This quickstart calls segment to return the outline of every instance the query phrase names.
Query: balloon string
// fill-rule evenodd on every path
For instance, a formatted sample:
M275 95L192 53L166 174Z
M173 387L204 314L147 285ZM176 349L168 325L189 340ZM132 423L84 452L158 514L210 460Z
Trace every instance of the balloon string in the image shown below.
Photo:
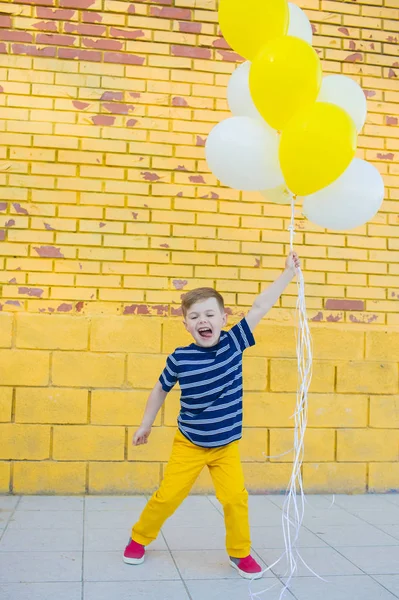
M278 575L284 586L278 599L281 600L289 588L293 578L298 572L298 566L302 564L314 575L320 579L325 580L316 574L306 563L299 553L297 546L300 532L304 517L305 496L303 487L302 468L304 453L304 441L308 418L308 393L312 377L313 351L306 306L305 285L302 271L299 266L296 270L297 289L298 295L296 306L295 319L297 324L296 333L296 344L298 375L298 380L295 412L293 416L294 420L293 469L287 489L282 511L282 522L285 550L281 557L262 572L265 573L270 570L285 558L288 563L284 575ZM291 193L291 220L288 229L290 233L290 249L293 250L295 230L295 198ZM252 580L249 584L249 595L251 600L258 598L263 594L273 588L276 584L262 591L254 593L251 588Z
M288 228L288 229L290 233L290 251L292 252L294 248L295 225L295 201L296 197L291 193L291 217L290 224Z

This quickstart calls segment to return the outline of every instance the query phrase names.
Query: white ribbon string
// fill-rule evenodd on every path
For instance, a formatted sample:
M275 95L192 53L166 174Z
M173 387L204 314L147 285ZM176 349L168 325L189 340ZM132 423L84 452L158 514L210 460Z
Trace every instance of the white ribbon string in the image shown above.
M278 599L281 600L284 596L298 570L298 566L301 562L312 574L321 579L306 563L300 555L297 547L300 531L304 517L305 496L303 488L302 471L302 466L304 454L304 441L308 418L308 393L312 377L312 367L313 357L312 340L307 316L304 278L301 268L297 267L296 274L298 296L296 307L296 318L297 324L296 343L298 374L298 381L295 412L293 416L294 420L294 455L292 472L282 510L282 522L285 550L280 558L264 570L262 574L269 571L286 557L287 563L287 568L283 576L279 576L284 586ZM290 233L290 250L293 251L295 230L295 203L293 195L291 195L291 220L288 229ZM252 580L249 584L249 595L251 600L258 598L278 584L278 582L265 590L254 593L251 588ZM298 503L298 492L301 497Z

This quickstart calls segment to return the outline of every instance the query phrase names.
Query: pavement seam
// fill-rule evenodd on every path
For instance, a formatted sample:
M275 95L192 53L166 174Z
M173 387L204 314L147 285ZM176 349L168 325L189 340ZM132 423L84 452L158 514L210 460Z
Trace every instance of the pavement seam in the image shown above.
M5 534L12 519L21 501L22 497L20 495L15 505L11 511L11 514L1 534L0 535L0 541L4 535Z
M190 593L187 585L182 575L175 559L167 541L161 529L161 534L164 540L170 555L172 559L176 569L178 573L186 591L189 600L193 600L193 599Z

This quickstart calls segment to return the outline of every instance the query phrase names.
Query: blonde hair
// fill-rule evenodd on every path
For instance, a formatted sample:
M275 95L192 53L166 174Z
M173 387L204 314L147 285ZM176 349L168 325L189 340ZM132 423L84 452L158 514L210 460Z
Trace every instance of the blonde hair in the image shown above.
M192 290L185 294L182 299L182 311L184 316L186 316L188 311L192 306L198 302L204 301L210 298L215 298L220 308L221 312L224 312L224 300L220 293L212 288L203 287Z

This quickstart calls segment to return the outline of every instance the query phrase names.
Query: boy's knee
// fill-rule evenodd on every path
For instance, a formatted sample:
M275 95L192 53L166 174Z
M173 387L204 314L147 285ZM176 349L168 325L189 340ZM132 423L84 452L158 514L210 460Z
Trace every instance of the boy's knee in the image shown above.
M178 493L176 490L172 491L168 490L168 491L160 489L156 492L155 497L157 503L161 504L167 509L171 510L175 510L181 503L184 499L185 495L184 496L179 489Z
M225 493L217 496L219 500L224 507L233 506L239 504L247 504L249 495L247 490L244 488L240 490L232 490Z

